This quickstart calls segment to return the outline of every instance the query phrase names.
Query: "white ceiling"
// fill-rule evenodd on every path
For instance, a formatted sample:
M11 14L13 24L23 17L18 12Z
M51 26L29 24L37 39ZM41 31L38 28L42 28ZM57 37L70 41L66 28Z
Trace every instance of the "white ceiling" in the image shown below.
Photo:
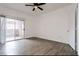
M25 6L25 3L0 3L0 6L3 6L17 11L28 14L38 13L49 12L50 12L59 8L66 6L71 5L70 3L46 3L45 5L39 6L41 7L45 10L44 11L40 11L38 8L36 11L32 11L33 7L29 6ZM27 2L26 4L28 4Z

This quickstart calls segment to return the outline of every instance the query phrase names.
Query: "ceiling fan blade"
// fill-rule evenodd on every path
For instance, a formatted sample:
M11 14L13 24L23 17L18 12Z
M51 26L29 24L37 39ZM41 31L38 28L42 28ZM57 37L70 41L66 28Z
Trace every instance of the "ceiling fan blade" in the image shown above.
M35 6L33 5L27 5L27 4L24 6Z
M35 9L34 7L32 11L36 10Z
M44 10L40 7L37 7L42 11Z
M40 6L41 5L47 4L45 3L39 3L38 5Z
M39 4L37 3L32 3L37 6Z

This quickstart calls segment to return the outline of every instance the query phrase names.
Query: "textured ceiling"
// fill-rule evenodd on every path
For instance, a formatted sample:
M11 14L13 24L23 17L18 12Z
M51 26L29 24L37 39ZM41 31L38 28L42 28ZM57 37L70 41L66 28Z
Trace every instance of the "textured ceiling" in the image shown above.
M69 3L46 3L45 5L39 6L41 7L45 10L43 11L41 11L38 9L34 11L32 11L33 7L31 6L25 6L25 3L0 3L0 6L2 6L15 10L19 12L25 13L31 15L35 13L41 13L50 12L55 10L59 8L61 8L65 6L72 5ZM26 4L28 4L27 2Z

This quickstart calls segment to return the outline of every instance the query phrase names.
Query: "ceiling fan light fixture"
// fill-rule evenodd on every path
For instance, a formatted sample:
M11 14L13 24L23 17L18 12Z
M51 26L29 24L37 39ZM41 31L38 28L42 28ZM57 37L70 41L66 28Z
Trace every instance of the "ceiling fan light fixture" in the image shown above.
M33 11L35 11L35 9L40 9L42 12L43 10L44 9L39 6L43 5L47 3L33 3L33 5L29 5L27 4L24 6L33 6L32 12Z
M34 6L35 9L37 9L37 6Z

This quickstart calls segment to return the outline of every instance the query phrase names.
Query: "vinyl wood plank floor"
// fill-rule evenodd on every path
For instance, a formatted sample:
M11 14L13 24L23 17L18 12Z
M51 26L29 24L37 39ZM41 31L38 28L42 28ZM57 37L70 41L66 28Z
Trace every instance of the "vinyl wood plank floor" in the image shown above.
M50 55L54 56L61 55L66 55L64 56L68 55L72 55L70 56L75 55L76 55L76 52L67 44L62 43L53 41L46 40L39 38L28 38L30 39L26 39L18 40L5 43L7 44L1 45L0 46L0 55Z

